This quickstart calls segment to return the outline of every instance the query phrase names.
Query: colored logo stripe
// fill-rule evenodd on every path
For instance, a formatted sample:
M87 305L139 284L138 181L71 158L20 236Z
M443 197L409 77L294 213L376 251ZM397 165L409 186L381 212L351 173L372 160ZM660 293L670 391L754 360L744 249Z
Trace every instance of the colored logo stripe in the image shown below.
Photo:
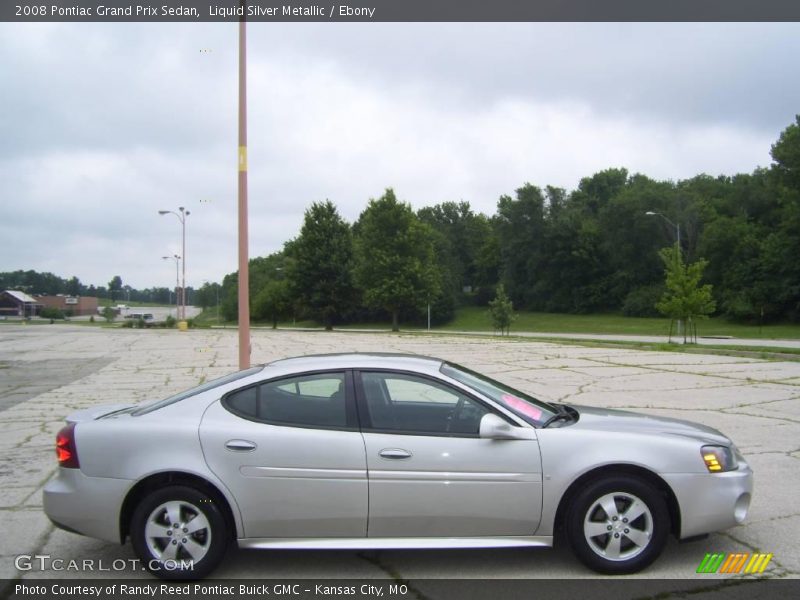
M773 556L773 553L767 554L754 554L745 569L745 573L763 573Z
M707 553L696 572L699 573L716 573L725 557L725 553Z
M733 553L728 555L719 572L724 573L735 574L739 572L749 557L749 553Z

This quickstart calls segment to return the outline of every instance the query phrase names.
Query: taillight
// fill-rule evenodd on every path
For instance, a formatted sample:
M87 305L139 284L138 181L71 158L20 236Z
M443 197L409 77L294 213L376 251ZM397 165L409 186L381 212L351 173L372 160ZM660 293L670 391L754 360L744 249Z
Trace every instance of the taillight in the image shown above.
M58 432L56 439L56 453L59 466L67 468L80 468L75 442L75 423L69 423Z

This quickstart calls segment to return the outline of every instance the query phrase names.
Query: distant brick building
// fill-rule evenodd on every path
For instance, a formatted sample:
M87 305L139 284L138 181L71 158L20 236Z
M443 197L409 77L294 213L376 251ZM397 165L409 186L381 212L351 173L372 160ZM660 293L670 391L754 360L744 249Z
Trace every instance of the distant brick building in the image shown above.
M56 296L38 296L36 299L42 306L50 308L55 308L65 312L69 312L72 316L93 315L97 314L98 304L98 298L94 297L58 295Z
M42 305L38 300L21 291L15 290L7 290L0 292L0 316L27 317L37 316Z

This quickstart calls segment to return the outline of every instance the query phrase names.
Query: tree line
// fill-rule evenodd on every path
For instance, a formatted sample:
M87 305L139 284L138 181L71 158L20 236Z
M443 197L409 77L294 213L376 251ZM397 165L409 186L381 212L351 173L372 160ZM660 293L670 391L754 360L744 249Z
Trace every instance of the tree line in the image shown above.
M49 272L38 272L34 270L15 270L17 271L0 272L0 290L18 290L33 295L48 295L87 296L108 299L114 302L150 302L168 305L175 303L175 290L165 287L154 287L138 289L124 283L119 275L114 275L106 286L86 285L77 277L64 278ZM187 295L191 302L195 293L194 289L187 285Z
M415 211L389 188L380 198L370 200L356 222L349 225L330 201L314 203L306 210L300 234L275 254L250 260L252 318L275 321L289 317L313 319L330 327L338 323L391 318L395 328L400 320L421 322L430 302L435 323L451 319L457 306L468 304L489 305L501 283L516 309L552 312L581 313L617 311L633 316L656 316L665 290L665 263L659 251L679 243L680 256L689 264L702 260L706 287L718 315L745 322L800 321L800 115L771 147L772 165L746 174L713 177L705 174L681 181L660 181L615 167L582 179L574 191L526 183L510 195L500 196L494 216L474 212L468 202L447 202ZM237 273L226 275L221 288L223 315L235 320Z
M306 209L301 232L277 253L250 260L251 315L254 320L311 319L330 327L341 323L391 320L396 328L400 322L424 323L429 305L433 324L452 319L457 307L467 305L489 306L500 285L516 310L575 313L620 312L632 316L658 316L666 288L664 248L675 248L685 265L702 264L704 268L685 280L703 276L703 304L721 316L744 322L800 321L800 114L771 147L772 165L749 173L714 177L705 174L681 181L661 181L613 167L582 179L575 190L525 183L511 195L500 196L493 216L476 213L467 202L447 202L415 211L389 188L379 198L371 199L354 224L344 221L332 201L316 202ZM62 293L168 303L172 292L166 288L133 289L116 276L105 287L85 286L75 277L64 280L50 273L17 271L0 274L0 289L15 289L44 294ZM218 304L226 320L237 318L237 276L235 272L191 292L190 301L205 308Z

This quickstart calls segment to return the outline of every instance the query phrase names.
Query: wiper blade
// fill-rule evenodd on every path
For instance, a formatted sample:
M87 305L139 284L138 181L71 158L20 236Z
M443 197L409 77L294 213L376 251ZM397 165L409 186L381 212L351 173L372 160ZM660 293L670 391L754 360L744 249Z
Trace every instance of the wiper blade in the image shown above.
M553 406L556 406L559 412L549 418L543 423L542 428L547 428L551 424L555 422L564 420L569 421L573 420L573 416L565 409L563 405L557 404Z
M558 414L554 415L547 420L542 426L542 428L547 428L551 424L557 421L571 421L572 417L566 413Z

